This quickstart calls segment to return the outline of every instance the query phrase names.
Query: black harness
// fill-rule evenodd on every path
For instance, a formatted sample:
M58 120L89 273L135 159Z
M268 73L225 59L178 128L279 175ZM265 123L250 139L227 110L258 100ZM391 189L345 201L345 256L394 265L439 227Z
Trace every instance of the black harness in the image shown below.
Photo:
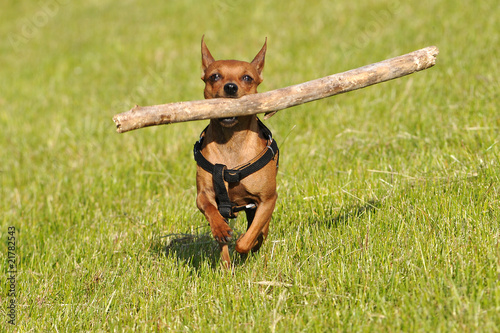
M200 139L195 143L193 151L194 153L194 158L198 165L206 171L212 174L218 209L221 215L226 219L235 217L235 213L242 210L255 209L255 204L251 204L243 206L237 206L231 202L224 182L232 183L236 183L253 173L261 169L269 163L279 152L278 146L275 140L273 140L271 131L258 119L258 124L268 141L267 146L257 157L246 163L234 169L227 169L227 166L223 164L213 164L206 159L202 154L201 149L205 133L208 127L204 129L200 136Z

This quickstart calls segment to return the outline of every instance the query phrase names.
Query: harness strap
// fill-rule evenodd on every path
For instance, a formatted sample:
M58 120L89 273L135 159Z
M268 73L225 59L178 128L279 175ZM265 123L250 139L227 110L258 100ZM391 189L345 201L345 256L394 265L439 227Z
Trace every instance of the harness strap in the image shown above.
M202 145L205 132L208 127L204 130L200 136L200 140L195 143L193 151L195 160L200 167L212 174L214 187L218 209L222 216L227 219L235 217L234 213L244 209L254 209L256 206L246 208L251 205L236 207L230 201L228 193L226 189L224 181L231 183L236 183L253 173L261 169L269 163L279 152L278 146L275 140L273 140L271 131L258 119L259 126L268 139L268 144L261 154L257 156L255 161L246 163L240 166L236 169L227 169L227 166L222 164L213 164L206 159L201 152ZM279 162L278 160L277 167Z
M213 170L213 183L216 196L217 206L218 204L218 209L222 216L226 218L230 218L233 214L232 209L232 204L229 198L228 193L226 189L223 177L224 177L224 171L226 168L226 166L222 164L215 164Z

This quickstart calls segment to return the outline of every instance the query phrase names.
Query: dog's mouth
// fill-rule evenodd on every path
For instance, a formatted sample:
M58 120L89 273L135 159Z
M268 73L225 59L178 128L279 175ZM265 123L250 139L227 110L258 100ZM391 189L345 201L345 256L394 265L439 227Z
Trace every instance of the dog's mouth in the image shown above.
M230 127L234 125L238 122L237 117L229 117L225 118L218 118L218 121L225 127Z

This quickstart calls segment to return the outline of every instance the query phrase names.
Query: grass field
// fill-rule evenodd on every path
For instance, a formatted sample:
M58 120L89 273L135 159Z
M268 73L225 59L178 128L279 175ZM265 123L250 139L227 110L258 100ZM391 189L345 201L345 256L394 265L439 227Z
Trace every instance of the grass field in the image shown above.
M332 1L249 2L245 1L87 1L49 0L28 2L7 0L0 10L0 190L1 330L21 332L191 331L312 332L338 331L357 332L494 332L500 330L500 145L499 80L500 10L497 1ZM221 269L218 251L206 221L195 206L195 166L191 148L207 122L191 122L116 134L111 117L136 105L149 105L202 98L199 44L203 33L214 57L251 60L268 36L268 50L261 91L267 91L369 64L431 45L441 48L436 67L401 79L282 111L266 122L281 147L278 199L269 237L260 252L244 260L234 254L234 276ZM7 257L15 255L15 299L9 295L13 280ZM242 217L230 223L242 234L247 223ZM11 312L16 314L15 325L9 324ZM7 240L15 238L15 248Z

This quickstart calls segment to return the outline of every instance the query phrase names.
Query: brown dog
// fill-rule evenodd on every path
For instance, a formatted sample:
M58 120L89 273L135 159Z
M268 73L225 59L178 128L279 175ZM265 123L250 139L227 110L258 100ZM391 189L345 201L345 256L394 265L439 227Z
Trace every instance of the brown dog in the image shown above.
M207 219L214 237L221 247L221 256L227 268L231 266L227 244L232 239L233 233L226 220L236 216L238 211L245 210L248 222L247 232L236 241L236 251L242 254L258 250L267 236L272 213L277 199L276 186L276 179L278 163L278 148L269 131L255 115L216 119L211 120L209 125L202 134L199 142L195 144L194 152L197 163L197 206ZM205 83L204 95L206 99L215 98L236 98L257 92L257 87L262 81L262 73L264 65L267 41L251 63L234 60L223 60L215 61L202 38L201 46L203 75L202 79Z

